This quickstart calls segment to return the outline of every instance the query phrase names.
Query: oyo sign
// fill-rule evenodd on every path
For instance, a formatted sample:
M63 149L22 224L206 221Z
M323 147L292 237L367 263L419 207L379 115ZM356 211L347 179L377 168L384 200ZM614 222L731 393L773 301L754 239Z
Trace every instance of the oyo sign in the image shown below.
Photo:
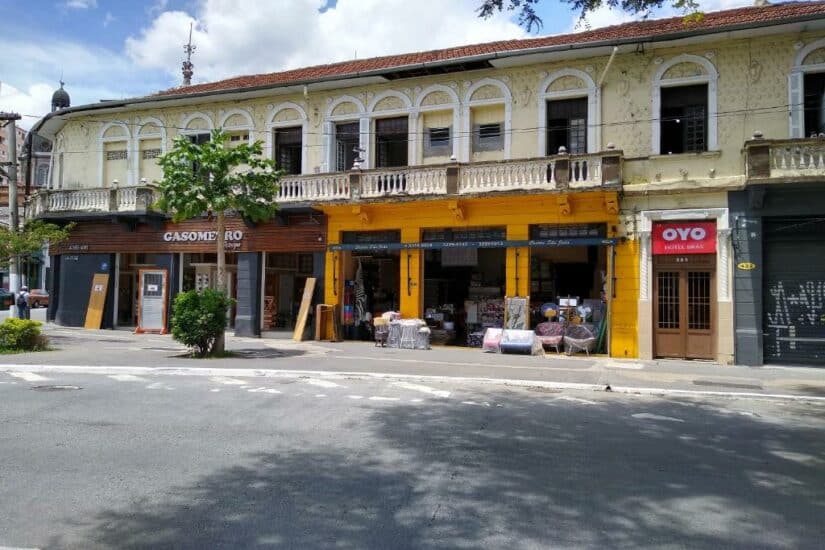
M654 223L652 238L654 255L701 254L711 254L716 252L716 222L675 222L671 223Z

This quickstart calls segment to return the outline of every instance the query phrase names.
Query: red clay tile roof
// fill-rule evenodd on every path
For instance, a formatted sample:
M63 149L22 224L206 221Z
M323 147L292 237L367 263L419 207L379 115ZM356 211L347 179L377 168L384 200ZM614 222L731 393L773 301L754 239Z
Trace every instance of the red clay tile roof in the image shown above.
M274 73L240 76L218 81L168 89L157 95L180 95L273 86L317 80L353 77L360 73L401 68L419 64L455 60L468 57L549 47L593 43L616 40L658 38L688 30L709 31L735 26L774 23L808 17L825 16L825 1L812 2L792 2L759 7L753 6L707 13L701 21L689 23L682 17L638 21L571 34L522 39L508 40L421 52L385 56L296 69Z

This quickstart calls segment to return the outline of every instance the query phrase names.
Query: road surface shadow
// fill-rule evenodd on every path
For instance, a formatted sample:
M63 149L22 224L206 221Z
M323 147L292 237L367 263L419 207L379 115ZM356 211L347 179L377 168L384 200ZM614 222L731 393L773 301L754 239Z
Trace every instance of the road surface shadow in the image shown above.
M816 548L825 540L825 433L821 419L796 420L793 426L708 403L620 397L590 398L551 395L541 398L506 392L484 395L475 405L444 400L421 405L358 403L370 411L357 434L360 444L336 449L309 442L300 451L285 446L253 457L253 464L219 470L189 486L170 488L162 504L138 501L122 509L103 511L93 519L83 547L120 548L393 548L707 548ZM50 547L71 545L70 541L54 540Z

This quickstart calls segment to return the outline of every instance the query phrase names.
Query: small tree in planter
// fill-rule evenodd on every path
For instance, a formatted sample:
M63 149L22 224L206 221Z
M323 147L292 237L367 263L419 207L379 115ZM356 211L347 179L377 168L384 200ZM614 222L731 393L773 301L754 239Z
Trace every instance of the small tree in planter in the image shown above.
M269 220L278 208L275 199L281 172L277 170L275 161L262 157L262 143L259 139L251 145L245 142L235 146L229 146L229 135L217 129L212 131L210 140L203 143L195 143L184 135L176 137L172 149L157 159L163 171L163 179L157 183L160 197L157 204L163 211L171 213L173 220L177 222L205 215L214 216L216 236L217 270L217 289L226 292L225 233L227 216L233 214L258 222ZM219 353L223 351L223 331L209 352Z
M203 357L222 351L215 348L224 332L227 323L226 312L232 301L224 292L207 289L199 292L194 290L180 293L175 297L171 322L171 332L174 339L182 343L191 349L194 356Z

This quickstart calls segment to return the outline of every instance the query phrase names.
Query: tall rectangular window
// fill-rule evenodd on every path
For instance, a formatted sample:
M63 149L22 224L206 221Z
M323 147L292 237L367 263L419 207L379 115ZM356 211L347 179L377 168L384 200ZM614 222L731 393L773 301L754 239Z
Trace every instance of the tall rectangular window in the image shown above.
M375 120L376 150L376 167L402 167L408 165L408 116Z
M707 132L708 88L707 84L685 86L667 87L661 88L660 135L660 150L662 154L674 154L707 151Z
M564 146L569 154L583 154L587 152L587 106L588 101L587 97L548 101L547 116L547 147L546 154L551 155L558 154L560 147Z
M281 128L275 129L273 142L274 146L274 159L276 160L278 168L288 174L297 175L302 173L302 126L297 127Z
M354 161L359 156L355 149L359 147L359 139L360 133L358 121L351 123L342 123L336 124L335 131L335 163L336 171L346 171L352 169Z
M803 86L804 94L804 109L805 137L811 136L815 134L825 133L825 73L810 73L804 75L804 82Z

